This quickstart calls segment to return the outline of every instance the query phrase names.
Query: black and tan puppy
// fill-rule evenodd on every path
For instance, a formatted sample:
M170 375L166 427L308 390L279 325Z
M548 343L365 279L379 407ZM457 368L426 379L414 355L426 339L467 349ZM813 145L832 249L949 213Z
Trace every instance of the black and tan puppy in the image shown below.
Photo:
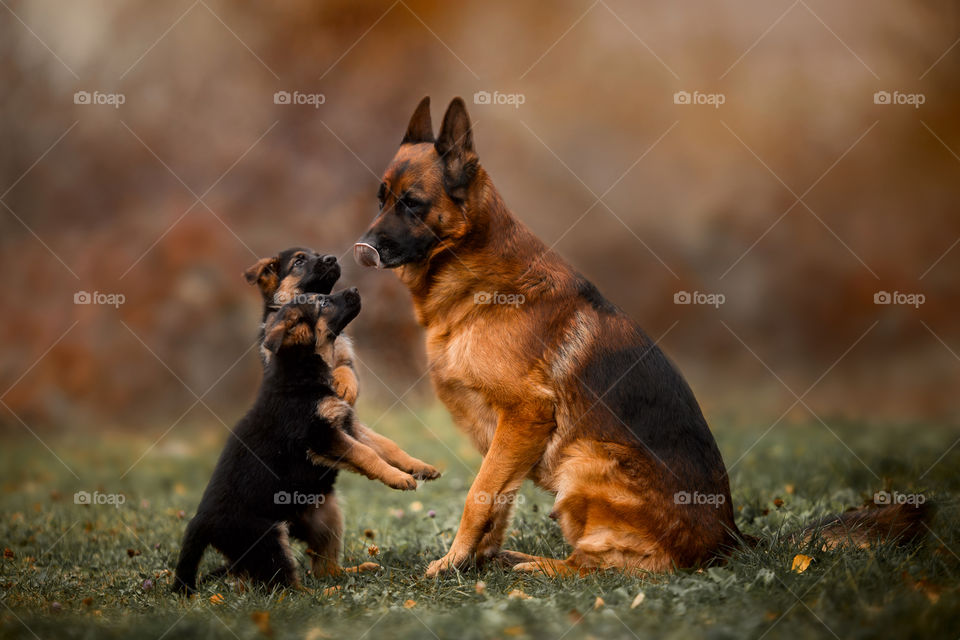
M371 448L356 440L351 407L337 398L331 384L331 356L335 338L360 310L360 298L355 288L327 296L315 296L315 302L285 305L266 323L263 347L271 354L255 404L230 435L195 515L187 527L175 575L175 590L188 593L195 589L197 569L204 550L211 544L227 558L229 572L246 575L265 585L301 586L288 544L291 535L305 541L312 551L313 572L319 576L338 572L343 522L333 489L338 469L348 468L397 489L416 489L416 479L386 463Z
M342 273L335 255L324 255L303 247L291 247L272 257L260 259L243 273L248 283L257 285L263 298L264 304L260 338L263 339L263 326L278 309L286 303L304 301L300 299L307 294L329 294ZM340 334L334 344L333 384L337 395L352 405L356 402L359 391L358 382L353 364L354 354L351 340L346 334ZM262 356L266 359L269 354L261 350Z
M264 301L263 322L267 323L279 307L291 301L302 301L312 294L329 294L342 272L335 256L321 254L307 248L293 247L280 252L276 256L260 259L243 273L248 283L257 285ZM440 477L440 472L432 466L408 454L393 441L357 422L354 427L356 437L376 451L379 456L395 467L424 480L432 480ZM333 351L329 359L332 369L332 385L337 397L350 405L354 405L359 393L359 386L353 363L355 358L352 341L346 334L339 334L333 342ZM270 356L262 347L261 352L265 360Z

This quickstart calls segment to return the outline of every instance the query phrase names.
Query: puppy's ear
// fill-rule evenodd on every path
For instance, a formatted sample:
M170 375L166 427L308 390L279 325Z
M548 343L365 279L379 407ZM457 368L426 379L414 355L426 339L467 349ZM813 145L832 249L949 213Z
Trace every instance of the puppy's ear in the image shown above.
M478 159L473 143L471 124L463 98L457 97L450 104L445 114L438 139L434 145L444 164L444 186L448 194L455 200L462 201L466 199L468 190L476 175L478 167Z
M259 260L254 264L245 270L243 274L247 282L252 285L257 284L264 275L269 274L276 274L278 263L277 257L263 258Z
M295 320L294 316L287 307L282 307L277 313L271 325L266 328L265 336L263 342L262 347L268 351L275 354L279 350L283 343L285 336Z
M432 123L430 111L430 98L427 96L421 100L409 122L407 130L400 144L415 144L427 142L433 143L435 140L432 127Z
M285 327L276 325L265 335L262 347L273 354L277 353L281 346L286 332Z

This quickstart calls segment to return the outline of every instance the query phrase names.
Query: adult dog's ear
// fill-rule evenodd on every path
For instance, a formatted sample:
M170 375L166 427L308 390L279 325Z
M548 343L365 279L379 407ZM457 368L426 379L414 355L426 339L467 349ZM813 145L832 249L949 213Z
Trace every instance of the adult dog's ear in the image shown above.
M253 265L246 269L243 274L247 282L252 285L260 282L261 278L277 275L278 260L275 256L271 258L263 258L259 260Z
M445 114L438 139L434 145L444 164L444 186L448 194L455 200L462 201L466 199L469 187L478 172L478 158L474 148L470 121L463 98L456 97L450 104Z
M419 103L409 123L403 138L400 144L415 144L427 142L431 143L435 142L430 111L430 99L427 95Z

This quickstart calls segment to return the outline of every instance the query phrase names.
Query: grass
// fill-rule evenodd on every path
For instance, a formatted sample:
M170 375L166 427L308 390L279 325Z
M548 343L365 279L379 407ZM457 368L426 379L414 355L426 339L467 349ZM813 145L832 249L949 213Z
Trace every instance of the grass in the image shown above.
M456 530L464 496L480 459L438 407L420 413L437 437L405 410L385 417L377 429L404 445L410 452L445 469L445 477L412 493L398 493L354 475L342 474L338 484L346 512L345 564L374 559L384 567L380 574L322 581L306 579L314 593L256 590L240 592L229 581L207 582L198 596L186 602L171 595L166 571L174 565L184 527L196 506L226 432L218 428L192 432L181 426L134 465L156 437L122 435L46 438L56 457L33 438L6 437L2 453L0 544L13 554L0 561L0 638L94 637L183 638L365 638L625 638L709 636L714 638L899 637L956 637L960 619L960 540L957 507L959 446L934 465L960 434L930 426L881 427L831 423L831 427L856 455L819 423L806 426L779 425L750 449L767 425L750 428L714 427L728 465L748 451L730 475L740 528L767 541L758 550L737 552L726 566L641 579L611 573L564 579L519 575L498 569L470 570L436 580L422 577L428 561L441 556ZM776 540L777 532L817 516L863 503L880 489L922 494L941 506L926 544L905 548L886 544L858 552L800 549ZM548 517L551 498L528 484L506 548L561 558L569 551L556 525ZM123 505L75 505L72 494L79 490L124 494ZM790 570L794 556L802 551L814 560L802 574ZM220 565L218 554L209 550L200 572Z

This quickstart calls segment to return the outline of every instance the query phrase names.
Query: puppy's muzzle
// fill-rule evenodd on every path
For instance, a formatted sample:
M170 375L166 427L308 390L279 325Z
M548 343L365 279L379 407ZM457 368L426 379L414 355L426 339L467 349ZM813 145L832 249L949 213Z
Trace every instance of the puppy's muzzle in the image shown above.
M361 266L381 268L381 261L380 256L376 248L369 244L363 242L359 242L354 245L354 257L356 262Z

